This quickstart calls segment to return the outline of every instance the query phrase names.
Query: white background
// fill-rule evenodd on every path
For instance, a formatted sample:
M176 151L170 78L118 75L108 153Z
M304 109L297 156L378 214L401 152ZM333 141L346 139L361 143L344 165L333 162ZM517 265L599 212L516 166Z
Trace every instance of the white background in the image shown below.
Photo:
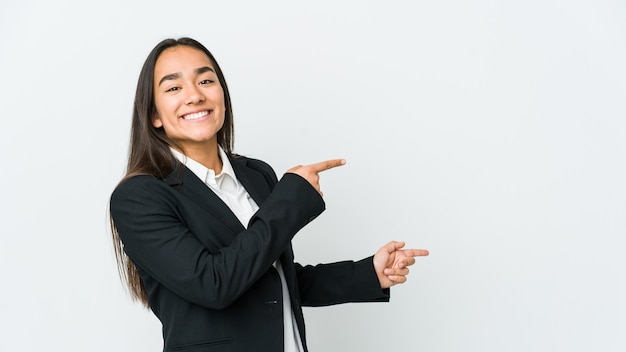
M436 1L276 1L14 1L0 1L0 148L1 152L0 351L157 351L162 348L160 325L153 315L128 299L117 276L107 222L108 196L124 172L134 91L140 68L151 47L166 37L192 36L211 49L224 71L231 90L236 124L236 152L270 162L279 174L291 166L344 156L349 164L321 175L328 210L294 239L297 261L310 263L363 258L391 239L407 241L409 247L430 249L431 256L418 259L406 284L393 289L390 304L354 304L305 310L311 351L626 351L626 83L626 3L620 0Z

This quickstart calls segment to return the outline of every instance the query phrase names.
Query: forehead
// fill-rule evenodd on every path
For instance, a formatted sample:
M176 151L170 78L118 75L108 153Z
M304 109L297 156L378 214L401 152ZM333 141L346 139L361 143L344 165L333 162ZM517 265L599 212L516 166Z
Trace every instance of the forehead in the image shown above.
M189 46L177 46L166 49L162 52L155 63L155 80L165 75L176 73L180 73L184 74L195 70L198 68L207 66L215 70L213 63L203 51Z

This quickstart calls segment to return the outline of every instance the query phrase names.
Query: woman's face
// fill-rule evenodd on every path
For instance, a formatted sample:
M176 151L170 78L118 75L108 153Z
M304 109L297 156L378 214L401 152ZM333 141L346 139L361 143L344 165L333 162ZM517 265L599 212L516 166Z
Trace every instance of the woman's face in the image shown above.
M153 118L153 126L157 128L163 127L167 136L185 149L201 147L217 142L216 134L223 126L225 115L224 93L216 74L214 66L206 54L199 50L188 46L176 46L163 51L156 61L154 72L154 85L153 89L157 114Z

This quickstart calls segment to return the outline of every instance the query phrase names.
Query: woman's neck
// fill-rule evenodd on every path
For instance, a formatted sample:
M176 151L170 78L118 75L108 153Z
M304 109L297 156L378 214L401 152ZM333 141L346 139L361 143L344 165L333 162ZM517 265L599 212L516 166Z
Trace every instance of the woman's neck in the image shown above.
M206 167L213 170L216 175L221 173L222 169L222 161L219 155L219 151L217 143L211 143L208 147L206 144L200 145L185 145L184 150L185 154L190 158L196 161Z

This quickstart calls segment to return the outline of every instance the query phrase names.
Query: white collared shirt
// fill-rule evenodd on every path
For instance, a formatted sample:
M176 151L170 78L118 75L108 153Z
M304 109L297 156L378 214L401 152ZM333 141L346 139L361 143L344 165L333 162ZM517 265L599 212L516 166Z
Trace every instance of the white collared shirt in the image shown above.
M222 172L216 176L214 170L210 169L170 147L170 149L175 157L189 169L215 193L231 210L246 229L252 216L259 208L256 203L237 179L229 159L221 147L219 147L219 156L222 162ZM300 337L294 314L291 307L290 298L289 293L281 263L278 259L274 264L279 274L281 281L283 304L284 348L284 352L300 352L304 350Z

